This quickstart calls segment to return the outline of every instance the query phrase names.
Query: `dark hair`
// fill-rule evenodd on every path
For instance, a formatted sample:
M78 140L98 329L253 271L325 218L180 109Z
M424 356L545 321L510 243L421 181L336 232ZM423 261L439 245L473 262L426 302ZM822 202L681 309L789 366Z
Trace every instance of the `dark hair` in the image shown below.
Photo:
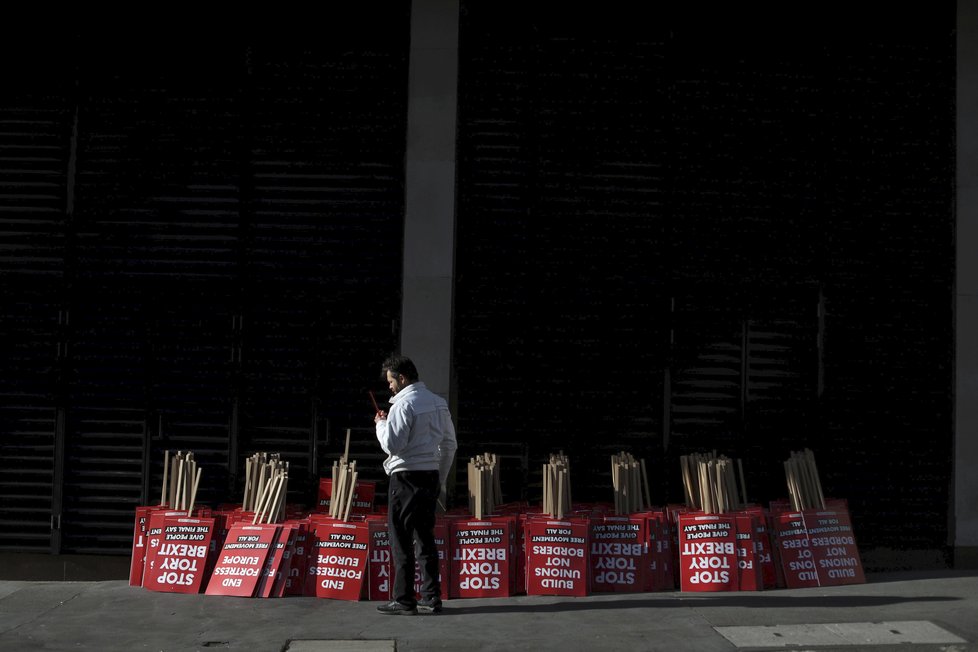
M386 377L386 372L391 371L392 373L402 375L410 381L417 381L419 376L418 371L413 361L409 357L396 355L388 358L382 365L381 374Z

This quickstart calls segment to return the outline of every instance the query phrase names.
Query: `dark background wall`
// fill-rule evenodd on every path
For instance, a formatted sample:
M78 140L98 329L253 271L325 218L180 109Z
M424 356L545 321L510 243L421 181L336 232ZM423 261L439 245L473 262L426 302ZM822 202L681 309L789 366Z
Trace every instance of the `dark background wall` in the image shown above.
M88 22L53 32L44 24L5 44L0 177L0 226L3 242L0 324L0 437L0 547L75 552L124 552L131 541L132 508L160 490L164 449L193 451L203 468L201 502L237 501L244 457L256 451L280 452L289 461L292 498L305 502L328 451L357 412L357 422L370 423L365 384L376 379L378 362L396 346L403 204L404 119L406 102L408 3L384 4L390 19L376 22L372 6L335 10L328 24L230 31L211 25L171 32L123 32Z
M655 503L681 501L678 455L712 450L743 459L751 499L765 502L785 495L782 461L802 446L814 449L828 493L849 499L861 546L944 550L948 537L952 396L954 3L943 3L906 17L781 11L778 30L756 16L657 9L575 14L549 5L463 2L460 23L455 356L460 458L485 451L504 453L505 497L539 500L539 467L549 453L563 450L572 457L575 499L608 499L608 454L626 449L648 460ZM338 9L325 24L171 33L126 35L85 22L60 31L28 30L5 42L0 167L0 547L10 550L127 553L133 507L158 492L163 449L194 450L205 467L203 502L235 501L242 457L259 449L282 453L293 463L292 499L309 501L319 465L329 461L348 426L367 436L356 454L366 468L376 461L363 415L378 361L396 345L401 270L409 3Z
M575 497L607 498L611 453L625 449L645 458L653 471L654 502L682 501L678 455L712 451L743 458L750 498L765 501L786 495L781 462L805 446L814 449L827 491L850 501L860 540L866 547L939 548L946 546L952 442L953 124L953 2L903 16L783 10L774 17L722 11L708 16L662 8L584 14L520 7L497 3L463 3L460 43L458 264L456 341L460 425L474 443L507 449L532 484L547 454L562 448L575 464Z

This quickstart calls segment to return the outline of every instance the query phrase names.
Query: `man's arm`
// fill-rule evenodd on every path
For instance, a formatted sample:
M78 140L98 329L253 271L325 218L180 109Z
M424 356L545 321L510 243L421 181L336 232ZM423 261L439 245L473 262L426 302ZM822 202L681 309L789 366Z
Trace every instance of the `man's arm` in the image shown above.
M446 407L439 411L443 436L442 440L439 445L440 462L439 463L439 479L442 486L445 485L454 459L457 448L457 442L455 429L450 413Z
M412 425L412 415L405 410L394 407L386 418L375 419L377 438L383 450L389 455L396 455L407 446Z

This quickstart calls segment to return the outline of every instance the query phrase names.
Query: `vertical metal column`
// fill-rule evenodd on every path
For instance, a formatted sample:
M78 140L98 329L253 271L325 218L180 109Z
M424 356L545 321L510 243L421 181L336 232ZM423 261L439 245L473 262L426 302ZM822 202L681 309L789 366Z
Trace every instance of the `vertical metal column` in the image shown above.
M955 374L954 420L955 440L954 454L953 521L949 530L953 539L956 567L978 567L978 502L974 499L978 492L978 476L973 470L978 458L978 439L974 436L978 425L978 297L978 259L973 255L978 247L978 126L973 119L978 109L978 6L974 2L958 0L957 10L956 193Z
M75 251L75 191L79 137L80 94L77 87L78 74L76 69L75 82L74 111L69 146L69 154L66 171L65 228L66 248L64 262L64 272L62 304L58 320L57 371L54 391L56 398L56 419L54 445L54 463L52 483L50 553L60 555L62 546L62 517L64 508L65 458L67 453L70 368L70 352L71 348L70 319L73 298L75 293L74 282L76 272Z
M456 132L459 8L458 0L416 0L412 3L405 186L405 214L401 338L401 352L416 361L423 380L432 391L448 399L451 388L454 276Z

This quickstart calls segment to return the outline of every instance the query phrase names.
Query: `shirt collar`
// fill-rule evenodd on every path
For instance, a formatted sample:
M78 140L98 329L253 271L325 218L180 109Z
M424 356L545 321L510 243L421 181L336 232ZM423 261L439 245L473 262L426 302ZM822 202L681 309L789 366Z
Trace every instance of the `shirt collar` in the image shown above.
M418 390L425 389L425 384L421 381L415 381L390 398L389 403L393 404L403 399L409 394L417 393Z

